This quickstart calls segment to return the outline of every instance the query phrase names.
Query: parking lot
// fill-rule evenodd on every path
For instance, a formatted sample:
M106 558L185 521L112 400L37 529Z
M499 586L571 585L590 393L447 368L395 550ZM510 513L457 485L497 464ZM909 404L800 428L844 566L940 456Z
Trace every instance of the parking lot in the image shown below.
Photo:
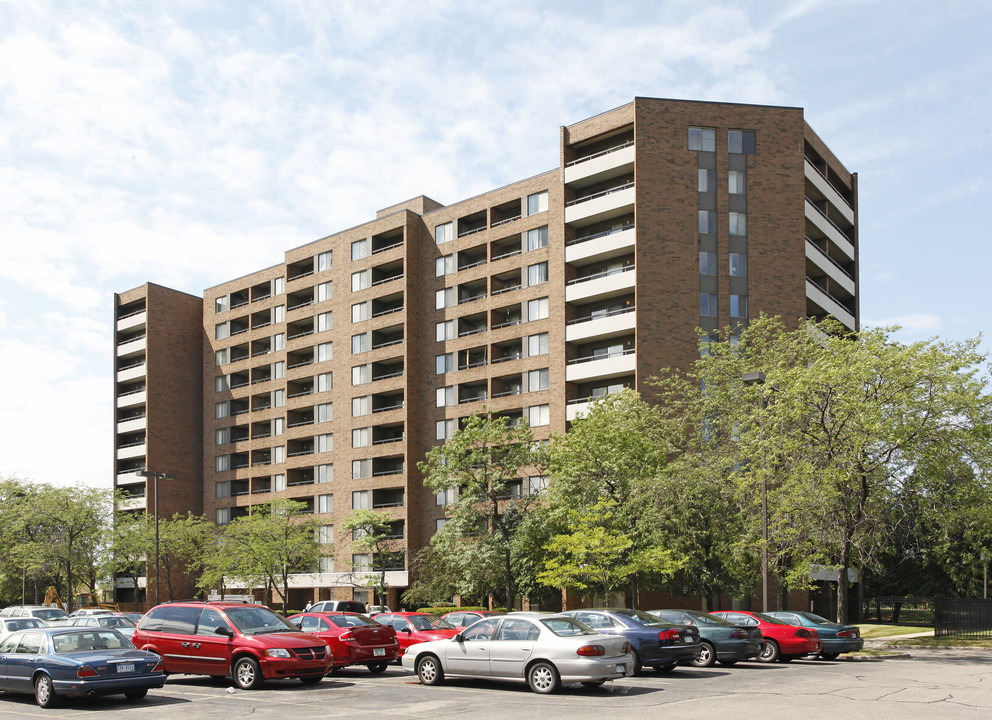
M992 652L979 650L911 650L912 657L871 661L798 661L788 664L743 663L731 668L681 668L664 676L650 671L641 676L619 680L594 690L572 685L551 696L535 695L523 685L478 681L448 680L439 687L422 687L412 675L393 665L383 675L373 676L364 669L348 669L309 688L296 681L274 681L260 691L236 691L229 683L191 676L172 676L163 689L151 691L144 701L129 701L122 697L69 699L55 710L41 710L30 695L0 695L0 718L77 718L97 714L105 719L150 718L201 720L249 716L282 720L323 717L372 718L559 718L571 720L599 719L753 717L773 718L858 717L871 716L872 720L919 718L985 718L992 710Z

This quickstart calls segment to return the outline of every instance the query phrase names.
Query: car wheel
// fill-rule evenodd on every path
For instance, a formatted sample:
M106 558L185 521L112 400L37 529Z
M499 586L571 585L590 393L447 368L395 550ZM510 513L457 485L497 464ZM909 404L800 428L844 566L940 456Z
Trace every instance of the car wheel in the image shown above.
M341 672L342 668L341 666L333 666L328 672L327 674L332 675L337 675Z
M590 688L597 688L601 686L605 683L605 680L599 680L597 681L584 681L580 683L585 687Z
M770 663L776 661L780 656L780 648L776 641L768 639L758 658L762 662Z
M241 689L245 690L256 689L262 686L263 680L259 664L253 657L248 656L244 656L237 659L233 667L233 676L235 684Z
M739 661L735 660L718 660L717 662L723 666L729 667L734 665Z
M416 671L421 684L430 686L439 684L443 681L444 675L443 669L438 658L433 655L426 655L417 662Z
M671 663L673 664L659 665L654 667L655 671L659 673L666 673L670 672L675 669L677 663Z
M43 708L51 708L57 706L58 702L58 697L54 690L52 678L45 674L40 674L36 680L34 688L35 692L35 698L38 705Z
M641 674L643 667L641 660L636 650L632 650L631 652L633 660L632 667L632 675L637 676Z
M705 641L701 643L700 651L697 657L691 661L692 666L704 668L710 667L716 662L716 654L715 649L711 643Z
M532 691L541 694L547 694L555 692L560 686L560 677L556 668L549 662L540 661L532 665L527 672L527 682Z
M381 662L379 663L372 663L367 666L370 672L374 674L379 674L384 673L388 666L388 662Z
M319 683L323 679L323 675L316 676L309 676L300 678L304 685L313 685Z
M838 658L840 654L839 652L835 652L823 653L821 652L819 656L821 659L828 660L834 660Z
M125 692L124 694L127 699L134 700L138 700L142 699L147 696L148 689L141 689Z

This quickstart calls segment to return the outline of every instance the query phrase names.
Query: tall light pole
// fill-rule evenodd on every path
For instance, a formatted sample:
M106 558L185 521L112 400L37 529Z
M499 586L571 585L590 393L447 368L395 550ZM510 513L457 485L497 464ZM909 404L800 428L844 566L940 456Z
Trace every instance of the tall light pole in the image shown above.
M762 612L768 612L768 526L767 503L767 480L764 472L762 472L761 491L762 546L761 550L762 564ZM742 373L742 380L745 385L757 384L761 385L765 383L766 377L762 371L752 371ZM763 412L759 416L759 426L762 443L764 440L764 420ZM758 410L764 411L764 400L762 396ZM764 470L764 452L762 452L762 470Z
M176 479L174 474L152 472L145 470L138 473L141 476L148 478L153 478L154 506L155 540L155 605L159 604L159 539L158 483L159 479Z

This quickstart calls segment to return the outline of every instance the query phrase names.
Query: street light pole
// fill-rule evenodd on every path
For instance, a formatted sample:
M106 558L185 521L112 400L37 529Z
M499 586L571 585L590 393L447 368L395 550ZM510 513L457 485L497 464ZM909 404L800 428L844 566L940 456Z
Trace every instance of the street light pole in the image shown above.
M767 503L767 479L762 471L761 490L761 510L762 532L761 565L762 583L762 612L768 612L768 581L769 577L768 566L768 526ZM761 371L742 372L742 381L747 385L756 384L760 385L765 383L766 375ZM764 439L764 418L762 413L759 417L759 426L762 443ZM762 398L759 407L760 411L764 409L764 399ZM764 454L762 454L762 463L764 471Z
M158 605L160 601L159 588L160 565L159 562L159 528L158 491L158 483L159 479L176 479L174 474L151 472L146 470L138 473L140 475L147 478L153 478L155 538L155 604Z

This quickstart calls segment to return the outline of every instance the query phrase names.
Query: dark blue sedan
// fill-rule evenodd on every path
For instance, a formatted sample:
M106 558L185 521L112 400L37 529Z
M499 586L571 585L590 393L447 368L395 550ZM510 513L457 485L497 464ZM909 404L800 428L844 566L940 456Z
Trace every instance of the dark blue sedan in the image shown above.
M614 609L595 609L567 611L561 614L573 617L602 633L624 635L633 648L634 662L634 674L638 674L644 666L651 667L660 672L669 672L679 663L688 663L697 657L701 648L698 628L675 624L639 610Z
M57 705L61 696L123 694L130 699L143 699L149 688L161 688L165 682L164 665L158 655L135 648L128 639L113 629L52 627L19 631L7 636L0 644L0 691L33 693L39 706L49 708Z
M860 635L860 629L856 626L836 623L811 612L799 611L772 611L767 614L781 621L797 626L816 629L819 637L822 642L822 649L818 657L827 660L834 660L842 653L860 651L863 647L863 640Z

